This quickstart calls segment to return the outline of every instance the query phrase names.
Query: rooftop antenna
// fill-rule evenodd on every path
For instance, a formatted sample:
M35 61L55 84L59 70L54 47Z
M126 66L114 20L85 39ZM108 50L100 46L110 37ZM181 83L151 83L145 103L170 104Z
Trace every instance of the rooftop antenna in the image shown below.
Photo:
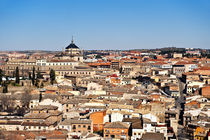
M71 43L73 44L74 42L73 37L72 35L72 39Z

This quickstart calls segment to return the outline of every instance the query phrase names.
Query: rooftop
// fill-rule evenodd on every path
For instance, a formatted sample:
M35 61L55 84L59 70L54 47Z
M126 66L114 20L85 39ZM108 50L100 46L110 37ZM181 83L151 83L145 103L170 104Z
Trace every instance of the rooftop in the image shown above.
M164 140L164 134L162 133L146 133L142 135L142 140Z
M105 124L104 128L121 128L128 129L129 128L129 124L128 124L121 122L117 121L119 122L114 122Z

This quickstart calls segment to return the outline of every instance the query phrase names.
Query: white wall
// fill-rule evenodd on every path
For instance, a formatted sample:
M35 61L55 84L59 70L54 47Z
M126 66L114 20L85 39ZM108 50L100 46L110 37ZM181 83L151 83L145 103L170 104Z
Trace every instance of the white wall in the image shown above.
M57 101L54 101L50 99L46 99L42 100L39 104L40 105L50 105L57 106L59 111L63 111L63 107L62 104Z

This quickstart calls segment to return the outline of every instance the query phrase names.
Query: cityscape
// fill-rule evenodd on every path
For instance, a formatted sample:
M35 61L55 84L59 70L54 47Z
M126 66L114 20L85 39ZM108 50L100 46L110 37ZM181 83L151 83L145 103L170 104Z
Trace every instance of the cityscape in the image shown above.
M159 37L151 37L156 31L148 31L149 39L142 38L139 34L126 35L122 27L122 38L120 38L121 31L116 37L114 31L118 26L114 26L115 22L121 21L120 14L114 11L124 7L133 10L127 13L131 17L131 12L139 14L142 9L135 5L148 4L144 1L131 1L132 5L126 0L121 3L116 0L113 4L110 0L102 1L102 5L94 0L86 0L91 3L74 1L26 1L22 0L15 7L14 1L0 1L0 21L2 18L0 39L0 140L73 140L77 139L86 140L210 140L210 47L210 42L206 37L202 38L202 34L210 33L209 26L202 26L202 33L196 30L200 39L195 39L192 34L183 32L176 36L165 35L161 32ZM71 15L75 15L75 23L68 25L63 22L64 29L53 23L43 23L50 26L38 27L38 22L32 25L33 20L27 20L27 16L41 22L40 16L45 16L47 8L49 16L55 17L56 21L69 14L73 22ZM104 16L103 22L113 14L119 14L116 19L112 18L114 29L106 23L100 26L106 30L99 29L94 20L85 32L80 29L91 21L91 14L96 20L98 15L97 10ZM87 19L86 23L79 24L80 13L66 10L69 5L74 6L73 11L81 6L78 11L82 10L85 6L92 7L93 11L81 11L87 13ZM192 1L187 13L195 10L190 8L203 5L204 9L197 9L205 13L199 16L195 14L195 18L206 16L205 9L210 3L205 4ZM185 3L178 0L172 5L168 2L160 0L161 4L156 6L172 6ZM28 27L32 28L30 32L41 32L34 38L33 34L26 33ZM123 25L129 30L136 31L129 26L135 26L135 24L119 25L120 29ZM38 12L38 16L32 16L34 6L37 11L42 11L43 15ZM46 34L43 30L48 30L53 24L53 31ZM102 8L110 4L111 13ZM17 18L17 23L9 23L13 16ZM202 23L197 21L196 27L204 24L205 20L201 19ZM162 44L161 37L171 43ZM17 11L6 11L13 8L21 8ZM61 15L61 9L70 13ZM62 29L69 33L59 34ZM152 41L156 39L160 40L153 45ZM18 20L23 20L24 26L20 24ZM186 42L179 40L180 35ZM102 11L108 12L106 17ZM44 5L44 12L40 5ZM28 6L27 10L20 10ZM178 30L174 24L174 31ZM142 27L136 26L136 30ZM97 43L101 44L97 49ZM210 23L207 19L205 24ZM18 29L23 31L17 33ZM110 33L106 35L105 30ZM25 27L25 22L29 24ZM189 38L185 38L186 33ZM68 30L69 25L72 29ZM175 38L173 41L170 37ZM94 36L98 32L102 32Z

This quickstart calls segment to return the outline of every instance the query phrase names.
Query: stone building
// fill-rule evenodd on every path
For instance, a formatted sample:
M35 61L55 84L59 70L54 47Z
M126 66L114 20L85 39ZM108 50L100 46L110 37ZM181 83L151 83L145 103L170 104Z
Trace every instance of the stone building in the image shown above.
M61 59L71 59L75 61L83 62L83 51L81 50L80 49L76 44L75 46L74 42L73 37L72 40L70 44L65 48L65 52L63 49L63 52L60 54L55 56L58 58Z
M15 71L17 67L19 68L19 72L21 77L29 77L29 73L32 73L34 67L36 71L37 74L38 70L42 75L47 74L49 74L50 69L58 70L63 71L71 69L77 66L81 63L83 62L83 51L79 49L79 47L75 45L73 39L71 43L71 44L66 47L64 51L59 54L55 55L55 57L46 59L21 59L9 60L2 68L5 72L5 74L9 76L13 76L15 75Z

